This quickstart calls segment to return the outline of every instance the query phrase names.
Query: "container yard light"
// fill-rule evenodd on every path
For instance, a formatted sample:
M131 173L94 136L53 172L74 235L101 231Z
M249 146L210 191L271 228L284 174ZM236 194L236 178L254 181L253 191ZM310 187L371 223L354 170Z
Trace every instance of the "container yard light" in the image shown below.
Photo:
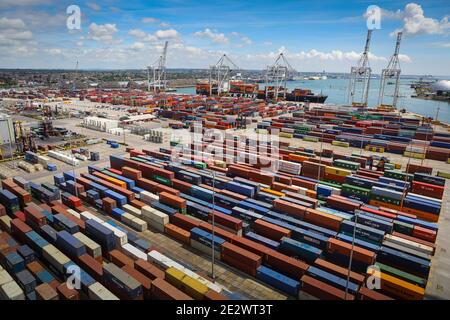
M358 218L358 213L356 210L355 215L355 221L353 233L352 243L349 261L347 276L346 283L345 291L345 295L344 299L347 300L348 290L349 283L350 281L350 277L352 265L354 248L355 244L356 233L356 229Z
M212 242L211 240L212 254L211 273L211 277L214 281L215 279L215 272L214 268L215 262L215 246L214 239L215 231L214 233L215 227L215 177L216 179L215 171L212 171L212 178L213 176L212 185L213 190L212 199Z

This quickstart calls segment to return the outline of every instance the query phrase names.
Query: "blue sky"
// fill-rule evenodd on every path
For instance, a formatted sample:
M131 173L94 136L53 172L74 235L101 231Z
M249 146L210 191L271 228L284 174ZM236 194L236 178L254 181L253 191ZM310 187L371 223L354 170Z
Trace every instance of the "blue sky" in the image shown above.
M205 68L217 61L223 53L227 53L238 66L245 69L261 69L272 63L278 52L283 51L292 65L299 71L311 71L346 72L356 63L364 45L367 30L365 13L369 4L381 7L381 29L374 31L371 46L370 63L374 72L379 73L394 49L396 31L402 30L404 35L400 51L401 66L404 74L419 74L450 75L450 4L448 0L406 1L330 1L289 1L278 0L242 1L227 0L194 1L190 0L144 1L94 0L90 1L26 0L1 0L0 5L0 67L39 68L74 68L77 59L81 68L143 68L157 60L165 40L169 41L168 68ZM67 18L66 9L69 5L78 5L81 11L81 30L69 30L66 25Z

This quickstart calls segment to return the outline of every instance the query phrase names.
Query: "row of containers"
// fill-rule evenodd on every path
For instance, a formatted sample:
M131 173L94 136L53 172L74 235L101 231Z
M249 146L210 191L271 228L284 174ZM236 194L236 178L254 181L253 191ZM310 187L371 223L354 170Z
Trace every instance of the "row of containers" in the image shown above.
M181 164L168 162L168 155L160 152L152 156L132 150L135 156L130 159L111 156L111 168L103 169L89 167L89 173L76 178L69 173L55 177L55 182L61 189L81 197L63 193L63 203L74 208L78 211L87 209L82 207L80 198L106 211L110 211L113 217L140 231L144 230L141 221L147 222L151 227L187 243L200 251L211 252L211 243L215 244L218 257L228 264L258 278L262 281L288 294L295 295L302 291L307 292L320 298L371 297L377 299L390 297L412 299L422 298L427 279L437 233L437 226L407 213L360 203L342 196L335 192L321 200L317 189L320 183L314 182L303 176L291 178L291 184L287 185L288 173L279 174L289 189L277 191L275 181L268 185L267 175L241 164L253 177L239 176L232 172L240 171L238 166L228 166L226 174L220 170L215 171L218 177L213 179L212 172L195 160L187 160ZM363 278L373 272L376 266L382 270L382 293L365 288L362 280L351 296L343 294L342 286L351 248L351 235L355 232L357 236L352 274ZM215 238L211 234L211 225L204 220L211 220L213 215L216 223ZM251 253L261 257L261 264L246 260L242 257L252 257ZM136 203L135 196L141 199L140 203ZM238 250L248 250L239 255ZM131 208L140 206L140 211ZM165 155L165 160L161 160L161 155Z
M219 214L243 220L243 226L236 234L261 240L261 238L277 248L283 244L282 248L286 248L294 230L303 228L311 234L300 239L310 244L296 240L300 246L321 246L325 251L329 240L336 239L347 243L351 242L351 235L356 226L357 241L363 250L372 250L374 255L378 257L380 263L396 271L397 278L406 269L409 276L422 276L422 294L428 275L432 250L423 255L401 244L406 240L422 245L426 244L433 248L437 233L437 224L424 221L410 214L383 207L381 208L349 200L337 194L327 196L324 203L311 197L319 192L302 187L291 186L292 190L277 191L269 188L263 188L258 192L250 190L256 187L254 182L242 177L235 177L232 182L222 176L212 179L211 172L206 176L200 172L198 163L191 162L192 168L180 170L174 169L175 165L161 162L155 158L142 155L133 159L111 158L112 171L121 170L124 175L135 179L141 187L156 193L160 193L160 203L171 206L172 209L153 203L170 216L176 211L206 219L211 211L211 184L213 180L218 194L214 193L214 209ZM405 250L409 253L408 258L424 263L425 269L421 271L413 270L418 266L405 261L401 262L395 260L404 255ZM273 228L284 228L283 232L275 236L261 230L262 219ZM390 227L383 231L377 228L385 228L371 222L385 220ZM149 170L156 170L158 174L146 174L147 178L140 178L137 172L130 174L134 170L140 171L141 176ZM323 233L322 244L318 244L316 239L312 240L308 237L313 235L317 238L319 233ZM234 229L229 224L221 227L226 234L222 236L227 241L226 233ZM157 169L157 164L165 163L164 170L172 171L173 175ZM314 209L304 201L308 199L317 202L318 207ZM307 184L308 180L297 178L296 182ZM402 294L390 292L392 296L405 298ZM301 188L311 191L307 197ZM172 198L161 192L173 193ZM332 257L333 264L340 261L336 258ZM387 259L381 254L389 251ZM308 261L305 253L301 260ZM169 175L163 180L164 173ZM300 210L306 209L304 215ZM255 183L261 188L261 183ZM401 284L407 286L407 282ZM336 216L340 218L335 221Z
M62 192L59 200L48 199L37 204L31 201L32 188L40 187L19 177L15 179L4 180L2 193L9 195L9 201L2 201L0 220L0 227L5 232L0 232L0 298L11 300L77 300L81 299L108 300L124 299L129 300L155 299L168 300L189 300L198 299L217 300L238 299L242 297L229 291L192 271L190 267L176 261L154 249L148 241L129 229L119 226L116 221L108 218L107 213L121 214L121 222L141 231L146 230L147 223L141 223L139 227L129 222L133 220L139 224L140 219L116 207L116 201L107 197L103 198L104 205L101 209L105 216L94 214L82 205L82 200L53 185L53 191ZM130 212L148 212L147 216L158 223L164 223L164 214L137 200L132 200L130 205L119 205ZM68 286L68 279L74 270L78 270L80 286L72 288ZM89 202L88 195L84 190L79 196ZM176 229L175 225L165 224L166 228ZM64 174L69 179L74 177L68 174ZM18 200L25 196L24 203ZM19 191L22 196L15 196Z
M37 154L33 152L29 151L27 151L24 156L24 160L34 166L34 170L29 166L25 164L20 167L30 173L34 172L36 169L35 165L38 164L40 165L47 170L52 171L57 171L57 167L55 163L51 163L51 159L45 156Z
M424 125L417 119L403 118L390 114L378 115L379 120L358 120L348 112L340 112L332 110L324 110L320 109L301 113L293 113L293 116L282 116L277 119L264 120L257 125L257 132L279 132L280 136L288 138L299 138L309 142L321 141L335 145L360 148L372 151L394 153L418 159L430 159L447 162L450 157L450 133L434 131L430 124Z

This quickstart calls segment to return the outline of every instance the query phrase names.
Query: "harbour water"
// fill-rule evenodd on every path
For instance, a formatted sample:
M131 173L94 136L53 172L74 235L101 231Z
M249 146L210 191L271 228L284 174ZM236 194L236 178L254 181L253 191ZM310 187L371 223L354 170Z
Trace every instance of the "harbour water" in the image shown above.
M439 112L438 116L439 120L446 123L450 123L450 104L446 102L420 99L410 97L416 93L409 85L419 79L416 78L402 78L400 82L399 94L400 96L397 105L398 109L402 109L428 117L435 118L439 107ZM345 78L339 79L313 80L307 80L291 81L287 82L288 89L301 88L306 89L310 89L315 93L321 93L329 96L325 103L332 104L343 104L347 103L347 93L349 80ZM371 79L369 94L369 106L376 106L378 102L380 79ZM392 92L395 85L387 85L386 88L387 97L385 99L386 104L392 104ZM177 92L182 93L195 94L195 87L189 88L178 88ZM265 84L260 84L261 88Z

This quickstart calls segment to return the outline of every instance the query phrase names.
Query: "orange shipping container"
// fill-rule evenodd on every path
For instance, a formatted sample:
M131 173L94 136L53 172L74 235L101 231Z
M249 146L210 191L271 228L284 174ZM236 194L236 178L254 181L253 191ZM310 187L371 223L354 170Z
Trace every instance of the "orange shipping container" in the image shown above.
M307 208L305 213L304 216L304 220L306 221L325 228L339 232L341 223L344 219L333 215L316 210L315 209Z
M278 226L260 219L259 219L255 221L253 225L253 229L259 234L275 241L279 241L284 237L290 237L291 235L291 230Z

